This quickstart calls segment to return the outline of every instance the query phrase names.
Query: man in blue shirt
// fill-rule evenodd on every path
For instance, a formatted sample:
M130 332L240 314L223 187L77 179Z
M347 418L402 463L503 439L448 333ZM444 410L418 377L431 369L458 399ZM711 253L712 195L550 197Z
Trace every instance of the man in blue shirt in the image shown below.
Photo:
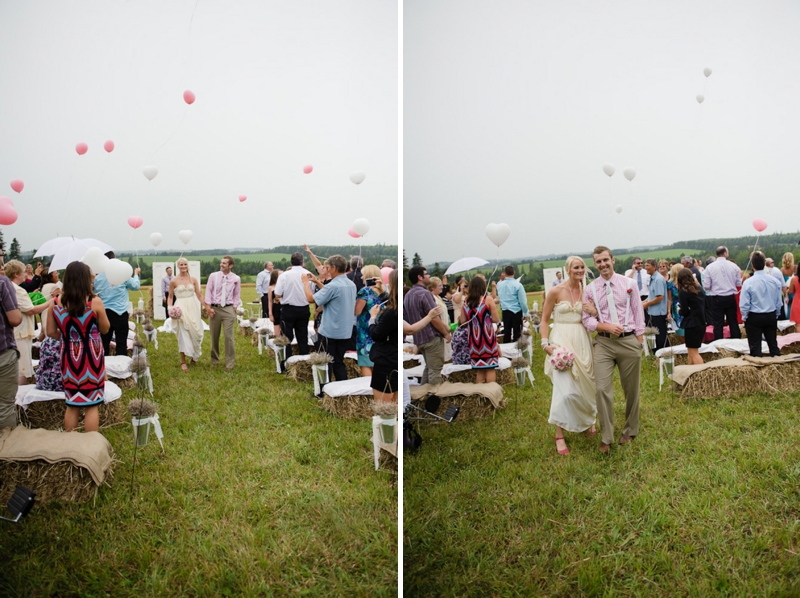
M137 267L134 271L134 276L118 286L111 286L104 273L97 275L94 281L94 292L102 299L110 325L109 331L102 335L103 348L106 356L110 355L110 343L113 336L116 346L115 355L127 355L127 343L129 327L128 322L129 317L128 312L129 299L128 290L138 290L140 286L139 275L141 270ZM115 252L111 251L105 254L109 259L115 259Z
M646 259L645 269L649 277L647 301L646 299L642 305L645 310L646 320L649 326L657 327L658 331L656 338L656 350L666 346L667 338L667 290L666 281L662 275L658 272L657 265L657 259Z
M332 279L325 285L313 275L308 276L321 289L313 295L308 285L304 285L306 297L309 301L325 307L319 331L321 346L333 357L333 361L329 366L329 371L337 381L347 380L347 372L344 363L344 356L351 338L355 322L356 284L345 276L347 261L343 256L335 255L327 259L325 264Z
M777 322L782 302L782 286L776 279L764 270L766 260L764 254L758 251L752 255L752 264L755 272L753 276L744 281L740 296L740 309L746 332L751 356L762 357L762 335L766 341L769 349L770 356L781 355L777 343Z
M495 285L497 296L501 304L502 314L502 319L504 330L503 343L509 343L520 338L522 328L523 318L528 316L527 298L524 288L520 282L514 279L515 271L514 267L510 265L504 269L505 278Z

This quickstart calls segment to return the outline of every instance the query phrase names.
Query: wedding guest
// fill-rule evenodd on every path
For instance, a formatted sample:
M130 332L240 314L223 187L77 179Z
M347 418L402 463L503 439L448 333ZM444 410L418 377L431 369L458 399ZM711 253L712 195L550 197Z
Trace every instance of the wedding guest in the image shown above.
M430 323L414 334L414 342L425 361L425 367L423 371L422 383L440 384L442 380L441 371L444 364L445 343L451 340L450 332L440 318L434 318ZM403 303L405 320L412 325L426 317L437 305L432 295L426 287L430 277L426 269L422 266L413 266L409 272L409 279L412 284L411 288L404 296Z
M453 318L451 318L451 322L458 322L462 309L468 286L468 280L463 276L458 276L453 287L454 291L452 300L453 306Z
M211 363L213 367L219 364L220 331L224 328L225 358L226 372L232 372L235 362L234 325L236 321L236 310L240 304L241 280L232 270L235 264L234 260L231 256L227 255L220 260L220 269L209 276L207 283L205 297L205 304L209 319L209 324L211 339Z
M138 290L140 286L139 274L141 268L135 268L133 276L120 285L112 286L107 279L105 273L98 274L94 280L94 293L99 296L103 303L110 326L102 335L104 353L107 357L110 353L110 344L113 337L116 344L115 355L127 355L127 344L129 328L128 323L129 319L128 308L130 300L128 290ZM115 253L111 251L104 254L110 259L115 259Z
M496 369L499 365L499 349L495 330L493 324L497 324L500 320L495 302L491 296L486 296L486 283L483 278L476 276L470 283L466 300L458 323L468 327L470 359L472 368L477 370L476 377L476 383L496 382Z
M553 282L551 286L551 288L555 287L562 283L563 279L561 271L560 270L556 272L556 278Z
M764 270L776 279L781 284L782 292L782 296L781 307L778 319L783 320L787 319L786 316L785 306L783 300L786 296L788 288L788 284L784 278L782 271L774 265L774 259L767 257L765 259L765 266Z
M794 275L790 278L788 291L791 296L795 295L800 289L800 262L796 266ZM800 326L800 300L796 303L792 302L792 306L789 319L797 325Z
M752 257L752 263L754 270L754 275L746 280L742 286L740 301L740 307L744 323L751 356L762 357L762 334L768 345L770 356L776 356L781 354L777 343L777 326L778 316L782 302L782 288L780 283L765 270L765 258L762 252L756 251Z
M7 276L0 276L0 429L17 425L17 409L15 404L18 387L18 357L14 332L14 328L22 323L23 316L18 307L14 285Z
M356 285L357 291L364 287L364 282L361 270L364 264L363 259L359 256L352 256L350 262L350 271L346 275L348 279L352 281Z
M305 287L308 287L308 276L310 272L303 267L304 259L302 253L296 252L290 256L291 268L278 277L273 296L281 301L281 319L280 324L282 333L291 341L297 338L297 354L306 356L309 352L308 343L309 301L306 297ZM290 343L287 347L287 359L290 355L292 348Z
M503 343L509 343L519 340L521 334L524 318L528 316L527 296L524 288L520 282L514 278L516 269L510 265L504 269L505 279L496 285L497 294L502 312L502 319L504 330Z
M681 326L684 331L685 342L688 354L687 365L693 365L703 364L703 360L699 353L699 349L706 329L705 306L704 292L701 286L690 269L684 268L678 272L677 277L678 297L680 306Z
M375 364L372 370L370 386L373 390L376 403L389 403L396 404L398 391L398 333L397 329L398 315L398 272L395 268L389 275L389 296L385 305L374 305L370 311L369 334L373 341L370 357Z
M29 293L35 292L41 288L41 279L40 277L43 270L43 266L41 262L38 262L35 273L31 264L25 265L25 279L19 286Z
M165 319L170 317L167 312L168 308L168 299L170 284L173 278L173 267L167 267L165 271L166 275L161 280L161 285L162 305L165 311Z
M40 390L59 392L64 392L61 364L61 340L54 339L46 335L46 325L50 309L41 313L42 328L38 339L40 343L39 352L39 364L35 371L36 388ZM45 271L42 275L43 284L42 293L46 299L53 299L61 294L61 288L52 280L58 281L58 270L51 273Z
M268 316L273 325L274 336L277 337L281 336L281 307L280 298L276 298L274 294L278 279L282 272L281 270L273 270L270 278L268 290Z
M667 340L667 317L668 309L666 281L658 270L657 260L651 258L646 260L646 270L649 277L647 299L642 303L642 307L646 310L645 318L649 325L657 328L658 332L656 336L655 346L656 350L665 347Z
M437 306L442 307L442 314L440 317L448 329L450 325L449 314L445 303L441 296L443 288L442 280L437 277L430 277L427 287L433 296Z
M788 300L787 311L791 313L794 294L789 288L789 284L794 274L794 255L790 252L786 252L782 258L782 265L781 269L787 288L787 296Z
M634 257L633 259L632 268L625 272L626 277L634 279L642 302L646 302L649 288L650 275L645 270L643 273L643 262L641 257ZM647 315L647 311L645 307L645 316Z
M724 246L719 246L716 250L716 259L707 265L703 278L703 285L708 295L707 307L710 312L707 316L714 328L714 341L723 338L723 327L726 319L730 332L730 338L741 338L741 333L739 329L735 297L738 289L742 286L741 271L737 265L728 260L728 249Z
M373 342L369 332L370 313L373 307L382 303L380 297L384 292L383 282L380 270L377 266L371 264L363 267L362 273L365 278L367 285L358 291L355 305L356 327L356 350L358 358L358 364L361 369L361 376L367 376L372 375L373 362L370 357Z
M264 269L257 275L256 286L256 292L260 300L262 308L262 318L269 318L269 305L268 289L270 284L271 276L274 267L272 262L268 261L264 263Z
M679 313L679 292L677 284L677 279L679 272L685 268L681 263L675 263L670 269L667 281L668 315L668 320L672 320L676 328L681 329L681 317Z

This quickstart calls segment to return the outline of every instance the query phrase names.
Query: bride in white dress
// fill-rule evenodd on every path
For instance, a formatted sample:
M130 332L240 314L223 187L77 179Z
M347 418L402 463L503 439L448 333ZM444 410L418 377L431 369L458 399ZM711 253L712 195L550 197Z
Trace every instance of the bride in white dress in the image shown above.
M597 414L591 338L582 323L582 311L596 315L596 307L591 303L581 302L586 265L580 257L572 256L566 259L567 280L547 291L541 322L542 345L547 355L544 366L544 373L552 379L553 387L549 423L555 425L557 451L561 456L569 453L564 437L564 431L596 433L595 424ZM557 347L565 347L574 353L575 359L572 371L557 371L550 363L550 357ZM548 323L554 314L554 325L551 332Z
M188 261L184 258L180 258L177 263L179 273L170 282L168 300L168 307L175 305L181 309L182 315L177 319L173 318L172 323L177 335L181 361L181 370L188 372L187 356L193 365L201 357L201 346L204 334L204 329L201 317L201 302L200 285L197 279L190 276Z

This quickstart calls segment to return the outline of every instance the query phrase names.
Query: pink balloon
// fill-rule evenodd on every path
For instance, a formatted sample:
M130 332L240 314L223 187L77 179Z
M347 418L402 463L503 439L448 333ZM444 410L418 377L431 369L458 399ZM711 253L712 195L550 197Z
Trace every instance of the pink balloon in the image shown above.
M304 166L303 171L306 174L310 174L313 170L313 166L310 164Z
M14 207L14 205L12 199L8 197L4 196L0 196L0 205L8 205L12 207Z
M384 284L388 284L389 280L389 277L390 273L394 270L390 267L383 267L385 268L381 268L382 279L384 283Z
M80 142L82 143L78 143L75 147L76 152L80 155L84 155L88 150L88 146L86 143Z
M757 218L753 220L753 226L758 232L762 232L766 229L768 225L767 224L763 219Z
M183 94L183 98L186 103L190 105L194 103L196 98L195 94L190 90L186 90Z
M15 223L18 217L17 213L13 206L4 202L0 204L0 225L10 225Z
M115 149L115 145L113 141L109 140L104 143L104 148L106 152L110 153Z
M141 217L137 216L130 216L127 221L129 225L130 226L134 229L141 227L143 223L143 219Z
M239 201L242 202L243 202L248 198L244 195L240 195L239 197Z
M355 238L359 238L361 236L357 234L351 226L349 230L348 229L348 233L351 237Z
M16 179L11 181L10 185L12 189L13 190L18 193L19 193L23 190L24 186L24 182L22 180Z

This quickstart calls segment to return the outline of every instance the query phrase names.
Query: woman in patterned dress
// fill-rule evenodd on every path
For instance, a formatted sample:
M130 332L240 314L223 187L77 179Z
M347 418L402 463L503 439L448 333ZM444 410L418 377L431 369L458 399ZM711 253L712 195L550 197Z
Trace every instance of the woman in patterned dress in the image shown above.
M491 296L486 296L486 281L480 276L476 276L470 281L467 294L459 320L459 324L468 324L470 360L473 369L477 369L476 378L476 383L496 382L496 374L495 370L499 364L499 350L497 342L496 332L493 325L499 323L499 317L495 303Z
M61 369L66 398L65 429L68 433L77 427L81 408L85 408L84 427L86 432L97 431L99 427L99 412L97 408L104 400L105 366L101 334L108 332L110 325L101 298L92 295L93 276L90 269L85 263L75 261L69 264L65 272L60 303L49 310L47 321L47 335L55 339L62 338L61 355Z

